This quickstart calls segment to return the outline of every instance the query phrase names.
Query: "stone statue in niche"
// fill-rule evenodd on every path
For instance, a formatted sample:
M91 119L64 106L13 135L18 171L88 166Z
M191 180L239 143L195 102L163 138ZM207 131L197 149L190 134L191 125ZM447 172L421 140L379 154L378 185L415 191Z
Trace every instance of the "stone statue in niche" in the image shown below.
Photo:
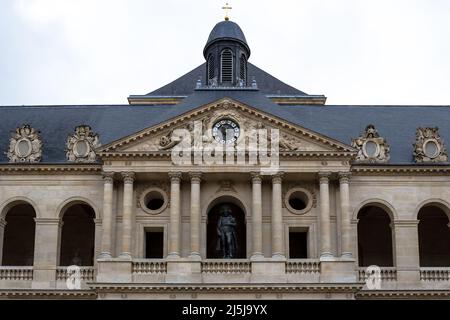
M224 204L220 209L220 214L217 225L217 230L218 240L216 249L223 252L223 259L231 259L236 258L237 247L236 228L236 221L232 214L232 208L228 205Z

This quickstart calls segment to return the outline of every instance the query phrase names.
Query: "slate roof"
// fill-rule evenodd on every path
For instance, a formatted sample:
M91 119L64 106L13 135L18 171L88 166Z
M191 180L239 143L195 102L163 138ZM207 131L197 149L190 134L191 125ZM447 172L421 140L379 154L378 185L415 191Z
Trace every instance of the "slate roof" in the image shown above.
M6 163L8 160L5 154L8 148L10 132L20 125L27 123L40 130L44 142L42 163L65 163L65 148L67 136L73 133L75 127L82 124L90 125L100 136L101 143L106 144L189 111L198 107L225 97L228 97L250 106L350 145L351 139L360 135L368 124L374 124L380 134L386 138L391 147L391 157L390 164L413 164L413 144L415 140L416 128L422 126L438 127L444 142L450 143L450 106L362 106L330 105L320 106L316 105L282 106L275 104L260 91L238 90L207 90L203 91L195 91L177 105L152 106L144 105L94 105L72 106L0 106L0 163Z
M201 79L202 83L206 84L206 62L170 83L158 89L147 94L147 96L186 96L193 93L198 79ZM250 63L248 63L248 77L249 81L256 80L259 91L263 94L268 95L279 95L305 96L309 95L283 82L261 69Z

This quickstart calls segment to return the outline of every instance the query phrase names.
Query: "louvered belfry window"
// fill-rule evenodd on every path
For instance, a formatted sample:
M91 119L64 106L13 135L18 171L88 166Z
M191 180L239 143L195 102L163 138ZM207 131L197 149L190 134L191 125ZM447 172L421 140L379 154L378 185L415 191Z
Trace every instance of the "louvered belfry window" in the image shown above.
M214 57L213 55L210 55L208 59L208 80L213 80L215 76L215 72Z
M241 55L240 60L240 79L244 82L244 86L246 83L246 57L243 55Z
M233 56L231 50L227 49L226 49L222 51L221 56L221 82L231 84L233 80Z

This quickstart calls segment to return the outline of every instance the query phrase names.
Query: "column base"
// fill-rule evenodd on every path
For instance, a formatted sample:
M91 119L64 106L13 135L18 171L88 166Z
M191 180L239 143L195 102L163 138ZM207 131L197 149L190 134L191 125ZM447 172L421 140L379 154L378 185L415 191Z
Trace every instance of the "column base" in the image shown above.
M122 252L119 256L118 258L124 260L132 260L132 258L131 253L127 252Z
M102 252L98 255L97 259L108 259L112 258L112 256L110 252Z
M193 261L201 261L202 259L201 254L197 252L192 252L189 256L188 258Z
M332 253L328 252L323 252L322 254L321 252L320 259L322 261L334 261L335 258Z
M353 259L353 254L350 252L343 252L341 255L341 259Z
M251 257L250 258L251 261L259 261L264 259L264 255L260 252L256 252L258 253L253 253Z

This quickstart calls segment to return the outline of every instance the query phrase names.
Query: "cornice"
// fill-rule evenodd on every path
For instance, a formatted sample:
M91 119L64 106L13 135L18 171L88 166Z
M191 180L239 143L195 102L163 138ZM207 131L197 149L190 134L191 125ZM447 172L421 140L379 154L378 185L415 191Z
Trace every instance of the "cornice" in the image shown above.
M437 297L446 299L450 299L450 290L362 290L355 294L356 299L413 299L422 298L436 299Z
M4 289L0 291L0 297L6 297L16 299L21 299L25 298L27 299L31 298L38 299L40 298L45 299L53 298L58 299L64 298L73 299L97 299L97 292L90 290L49 290L27 289Z
M93 164L89 165L85 164L81 165L77 164L0 164L0 173L19 174L25 173L48 174L58 174L62 173L67 174L74 174L97 173L101 173L102 169L102 164Z
M279 153L280 158L301 158L307 160L320 160L322 161L325 157L329 160L333 158L344 159L349 159L354 156L354 152L341 152L319 151L289 151L287 152L283 151ZM107 152L101 152L100 155L104 161L114 159L145 158L145 159L152 158L159 158L166 159L171 157L171 151L154 151L142 152L138 151L126 152L119 152L109 151ZM194 152L192 152L192 157L194 156ZM248 155L249 151L244 154Z
M161 293L187 293L191 292L220 293L275 293L273 292L282 293L331 293L335 292L354 293L358 292L363 286L362 284L346 284L340 283L334 284L328 283L320 284L306 283L284 284L219 284L201 284L197 285L175 284L164 284L160 285L139 283L126 283L120 284L98 283L88 283L88 285L98 293L130 292Z
M412 174L433 175L440 175L445 174L450 175L450 166L438 166L440 165L433 166L411 165L388 165L372 166L352 165L351 170L355 175L383 175L387 174L392 175L408 175Z

